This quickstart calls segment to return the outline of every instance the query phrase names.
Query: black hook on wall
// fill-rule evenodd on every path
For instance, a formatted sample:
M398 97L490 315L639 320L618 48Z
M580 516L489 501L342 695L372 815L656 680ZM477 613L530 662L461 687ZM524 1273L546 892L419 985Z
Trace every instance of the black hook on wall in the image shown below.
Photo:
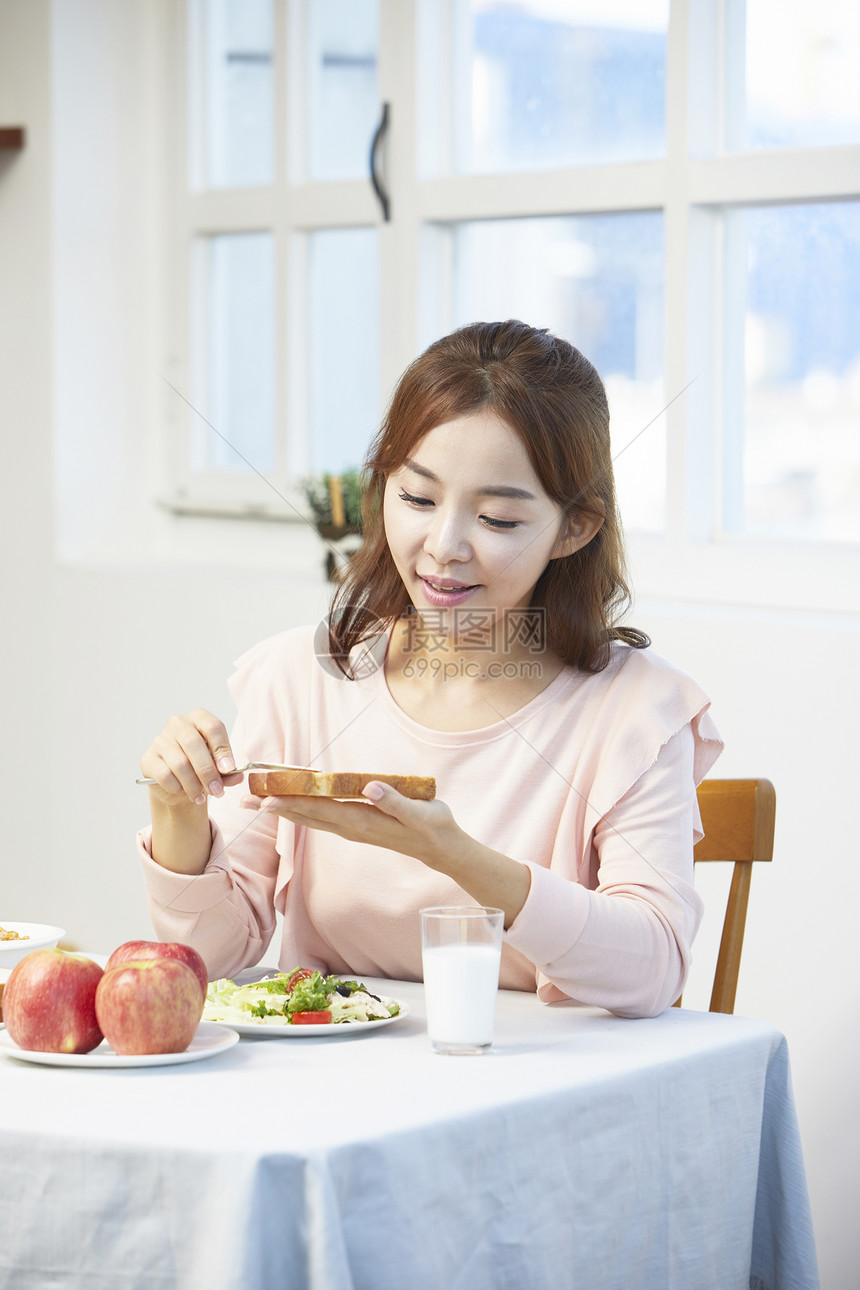
M377 159L386 137L390 120L389 102L382 105L382 114L371 143L370 154L370 180L380 204L384 221L388 222L390 218L390 198L382 182L377 166Z

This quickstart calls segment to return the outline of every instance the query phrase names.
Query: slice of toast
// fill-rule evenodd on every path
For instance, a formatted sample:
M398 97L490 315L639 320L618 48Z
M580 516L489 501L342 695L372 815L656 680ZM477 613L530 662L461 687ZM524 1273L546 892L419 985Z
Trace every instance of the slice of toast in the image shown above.
M329 797L343 799L362 798L362 791L369 782L374 781L389 785L406 797L421 800L431 800L436 796L435 778L403 775L314 771L302 768L286 768L275 771L251 772L248 777L248 788L251 794L262 797L287 795Z

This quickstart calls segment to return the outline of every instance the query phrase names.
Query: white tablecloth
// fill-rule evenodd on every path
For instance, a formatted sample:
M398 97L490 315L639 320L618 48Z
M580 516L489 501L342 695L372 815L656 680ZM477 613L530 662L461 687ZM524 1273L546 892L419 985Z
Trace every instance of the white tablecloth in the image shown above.
M619 1019L597 1010L541 1005L533 995L500 993L495 1050L483 1057L438 1057L427 1048L421 985L385 983L384 990L412 1004L413 1015L359 1037L245 1040L212 1060L162 1068L96 1071L27 1065L4 1056L0 1065L0 1288L11 1290L474 1290L638 1290L814 1290L818 1285L814 1245L784 1037L764 1022L674 1009L650 1020Z

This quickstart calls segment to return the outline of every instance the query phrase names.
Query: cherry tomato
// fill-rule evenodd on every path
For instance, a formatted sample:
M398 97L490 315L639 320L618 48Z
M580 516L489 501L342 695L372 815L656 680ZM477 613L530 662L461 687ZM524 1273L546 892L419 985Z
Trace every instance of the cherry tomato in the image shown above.
M297 983L301 980L311 978L314 974L313 969L299 968L289 978L287 984L287 993L291 992Z
M292 1024L330 1024L332 1020L332 1013L328 1010L296 1012L291 1014Z

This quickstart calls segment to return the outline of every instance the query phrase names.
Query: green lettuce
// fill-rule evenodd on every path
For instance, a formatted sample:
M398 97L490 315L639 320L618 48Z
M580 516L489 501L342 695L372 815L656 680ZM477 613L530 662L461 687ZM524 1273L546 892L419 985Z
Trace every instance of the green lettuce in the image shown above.
M331 992L326 981L319 972L315 971L312 976L304 978L297 982L287 998L286 1009L288 1013L312 1011L321 1011L329 1009L328 996Z

